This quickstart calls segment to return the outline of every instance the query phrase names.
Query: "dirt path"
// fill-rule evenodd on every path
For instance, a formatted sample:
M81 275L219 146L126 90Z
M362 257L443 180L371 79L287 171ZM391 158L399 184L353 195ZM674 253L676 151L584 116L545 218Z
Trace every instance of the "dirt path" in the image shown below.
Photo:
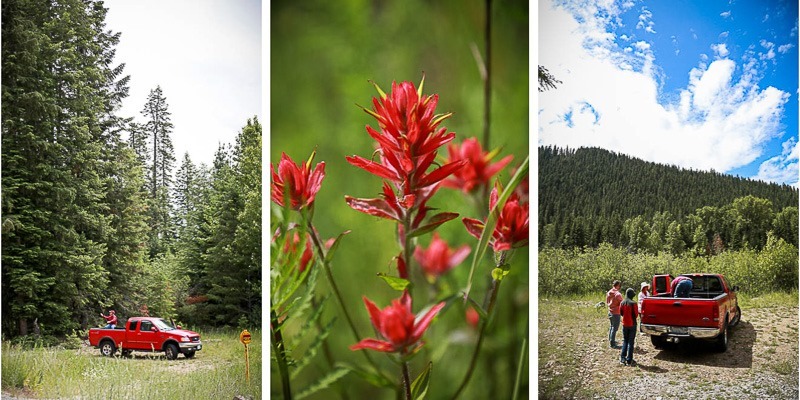
M620 351L608 347L607 338L608 320L589 303L574 302L571 306L576 322L572 323L559 317L570 310L562 306L552 309L540 303L539 360L539 398L654 399L692 398L696 399L766 398L775 399L798 399L798 309L789 307L744 309L741 323L732 329L728 351L717 354L706 342L690 342L671 345L662 350L655 350L648 336L639 334L636 341L634 358L639 364L633 368L618 364Z

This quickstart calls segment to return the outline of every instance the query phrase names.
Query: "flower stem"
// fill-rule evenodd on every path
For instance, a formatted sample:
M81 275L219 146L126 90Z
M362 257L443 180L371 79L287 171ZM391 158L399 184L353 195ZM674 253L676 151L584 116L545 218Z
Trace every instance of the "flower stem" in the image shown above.
M335 365L328 341L324 340L322 343L322 345L324 356L330 368L334 369ZM343 400L350 400L346 392L343 387L339 384L337 384L336 387L340 397ZM323 327L320 319L316 319L316 326L319 333L323 332ZM317 302L315 296L312 296L311 300L313 309L316 309L320 306Z
M515 382L513 391L512 400L514 400L518 398L523 368L524 370L524 361L527 355L527 343L529 324L529 320L526 323L526 332L523 338L522 347L520 351Z
M492 317L501 281L493 279L489 290L484 301L484 306L487 315L486 319L482 321L478 337L467 372L458 389L451 399L457 399L469 382L477 361L488 324ZM504 251L497 263L498 267L503 265L505 263L506 255Z
M405 400L412 400L411 386L411 382L408 368L408 364L405 360L402 363L403 383L405 390Z
M275 312L271 310L271 327L273 339L272 342L273 351L277 354L276 359L277 359L279 372L281 378L283 393L283 400L292 400L291 388L287 360L286 361L285 346L280 329L281 328L274 329L273 327L278 326L278 319Z
M343 312L354 337L357 343L361 340L360 336L346 307L343 298L333 277L330 266L327 260L325 249L312 223L309 220L308 224L309 232L313 243L316 249L326 277L331 288ZM370 364L375 370L375 371L388 380L383 374L368 352L360 352L365 356Z

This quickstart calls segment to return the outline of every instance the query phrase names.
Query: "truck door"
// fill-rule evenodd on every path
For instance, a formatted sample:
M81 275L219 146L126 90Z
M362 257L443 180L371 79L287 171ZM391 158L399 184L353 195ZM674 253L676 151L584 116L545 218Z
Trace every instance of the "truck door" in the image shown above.
M671 275L654 275L651 287L651 295L656 295L670 292L670 285L673 278Z
M131 347L136 348L134 349L149 350L155 348L155 350L160 350L160 346L156 344L158 336L158 331L153 331L154 327L151 321L143 320L139 324L139 329L129 334L131 338Z

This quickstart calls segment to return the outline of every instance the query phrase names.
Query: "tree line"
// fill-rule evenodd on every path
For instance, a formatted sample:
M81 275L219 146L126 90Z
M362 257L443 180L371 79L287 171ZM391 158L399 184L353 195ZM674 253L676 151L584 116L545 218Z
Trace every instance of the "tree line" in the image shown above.
M262 127L255 117L246 121L233 144L220 145L212 165L195 164L185 153L177 169L171 138L173 130L166 96L159 86L150 92L139 118L117 116L122 100L127 97L130 76L124 75L124 64L113 65L115 50L121 35L105 28L106 9L101 1L81 0L40 1L11 0L2 3L2 330L5 337L31 334L64 336L99 324L97 313L113 307L122 318L145 314L176 319L192 325L233 326L261 325L261 163Z
M681 254L688 251L698 255L715 255L726 249L761 249L766 245L769 233L796 247L798 243L798 192L796 188L716 173L690 170L648 162L596 148L564 149L553 147L539 147L539 246L555 248L595 248L604 242L636 252Z

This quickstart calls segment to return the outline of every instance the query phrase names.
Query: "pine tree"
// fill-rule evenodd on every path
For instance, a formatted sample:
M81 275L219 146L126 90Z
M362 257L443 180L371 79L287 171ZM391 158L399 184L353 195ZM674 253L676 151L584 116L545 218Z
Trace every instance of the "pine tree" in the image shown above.
M150 91L147 101L142 111L147 120L144 126L145 135L149 140L152 158L149 165L148 188L150 192L150 219L151 229L149 243L151 258L166 252L170 245L175 235L171 221L172 210L170 198L170 188L172 184L172 170L174 166L175 159L171 136L173 126L167 102L159 85L157 88Z
M101 2L76 0L46 1L13 0L2 3L2 144L3 238L2 242L3 330L10 334L27 334L30 322L38 320L41 334L63 334L88 322L88 317L104 300L110 277L102 262L109 253L108 236L113 221L107 197L111 153L109 147L120 121L111 114L127 92L127 77L121 77L123 66L110 67L119 35L105 30L104 22L106 11Z

